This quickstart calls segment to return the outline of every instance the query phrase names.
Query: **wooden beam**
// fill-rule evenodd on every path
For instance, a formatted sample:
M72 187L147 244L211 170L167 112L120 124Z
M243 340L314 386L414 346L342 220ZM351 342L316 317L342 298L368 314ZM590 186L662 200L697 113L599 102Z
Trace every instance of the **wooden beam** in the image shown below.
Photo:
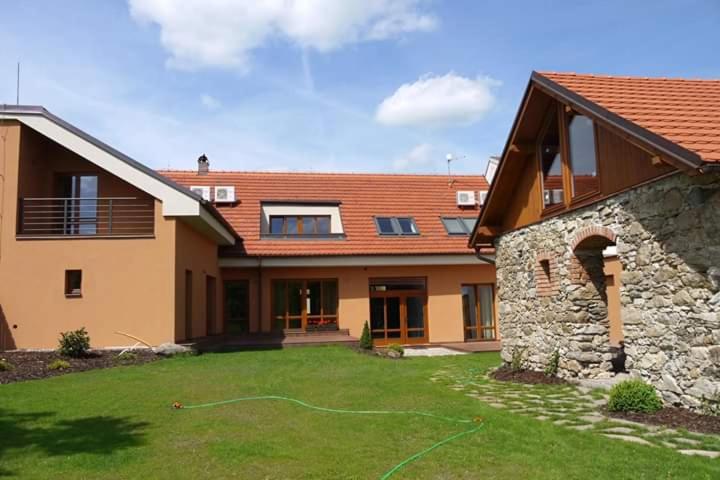
M662 166L665 162L663 160L659 155L656 155L651 158L652 165L658 167L658 166Z
M518 143L513 143L510 147L510 152L517 153L526 154L531 154L534 150L534 144Z

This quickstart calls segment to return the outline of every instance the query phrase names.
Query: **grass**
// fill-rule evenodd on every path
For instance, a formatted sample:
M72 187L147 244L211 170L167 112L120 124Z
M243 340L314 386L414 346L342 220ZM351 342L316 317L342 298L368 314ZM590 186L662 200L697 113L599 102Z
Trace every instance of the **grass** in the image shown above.
M598 478L633 479L720 478L720 461L683 456L669 449L629 444L563 428L494 408L428 379L439 370L450 368L479 373L500 362L496 353L394 361L363 355L341 347L317 347L272 351L213 354L175 359L143 365L71 374L48 379L0 386L0 475L28 478L227 478L376 479L400 461L465 427L428 418L406 417L377 417L324 414L279 401L246 402L205 409L172 410L174 400L190 405L252 395L285 395L317 405L349 409L420 410L453 417L485 417L484 429L437 449L399 472L393 479L495 479L516 478L549 479Z

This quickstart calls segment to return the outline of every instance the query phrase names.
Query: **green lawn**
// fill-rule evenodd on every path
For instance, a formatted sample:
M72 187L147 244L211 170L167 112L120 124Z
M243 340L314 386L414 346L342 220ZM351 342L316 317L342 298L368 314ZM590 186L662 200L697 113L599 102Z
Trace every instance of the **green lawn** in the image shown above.
M577 432L494 408L428 379L443 367L485 369L500 362L496 353L394 361L362 355L342 347L319 347L269 351L214 354L168 360L137 367L126 367L75 374L48 379L0 386L0 475L28 478L140 478L345 479L376 479L405 458L467 427L424 417L343 415L313 411L287 402L273 401L244 402L211 408L172 410L170 406L176 400L188 405L254 395L284 395L324 407L370 410L420 410L459 418L485 417L483 429L436 449L391 477L409 479L665 479L720 479L720 460L683 456L668 449L630 444L582 432Z

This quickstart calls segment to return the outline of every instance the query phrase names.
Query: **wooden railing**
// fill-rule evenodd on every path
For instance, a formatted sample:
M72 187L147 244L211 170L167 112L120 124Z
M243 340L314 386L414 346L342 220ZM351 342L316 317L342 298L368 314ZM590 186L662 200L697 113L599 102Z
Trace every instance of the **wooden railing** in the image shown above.
M106 197L102 198L20 198L18 235L25 237L110 236L149 236L154 234L154 202L150 199L140 199L133 197Z

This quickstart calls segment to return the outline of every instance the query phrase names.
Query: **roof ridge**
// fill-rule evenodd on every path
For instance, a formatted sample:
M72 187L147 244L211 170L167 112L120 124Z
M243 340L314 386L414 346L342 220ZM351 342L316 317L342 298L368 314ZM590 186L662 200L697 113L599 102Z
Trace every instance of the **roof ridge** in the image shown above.
M584 78L615 79L632 80L680 81L695 82L720 82L720 78L693 78L673 77L659 76L655 77L651 76L631 75L619 75L603 74L585 73L569 72L547 71L537 71L538 74L545 76L549 75L566 76L570 76Z
M434 177L446 179L448 174L416 173L400 173L378 172L348 172L326 171L272 171L250 170L210 170L207 175L201 176L209 176L215 174L238 174L261 175L321 175L344 176L385 176L390 177L394 176L411 177ZM155 170L159 173L185 173L196 174L198 170L190 169L174 169L162 168ZM485 178L484 174L451 174L452 178L460 177L463 178Z

